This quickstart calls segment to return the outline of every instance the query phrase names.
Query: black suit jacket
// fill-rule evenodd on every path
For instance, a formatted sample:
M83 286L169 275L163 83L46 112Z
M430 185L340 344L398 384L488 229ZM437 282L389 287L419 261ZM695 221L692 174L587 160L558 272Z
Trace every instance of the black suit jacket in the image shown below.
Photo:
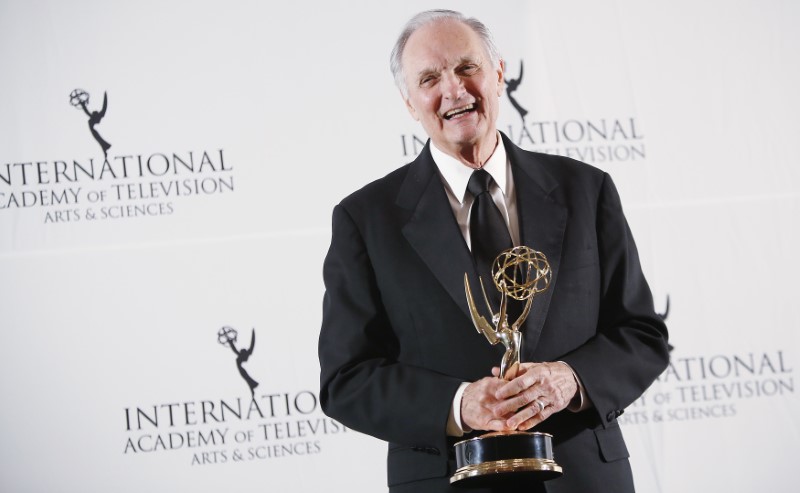
M393 491L441 491L453 469L452 443L444 433L453 397L460 383L480 379L498 365L505 348L490 345L471 323L462 282L466 271L475 287L477 280L471 256L454 217L438 172L427 145L416 160L350 195L334 208L332 242L324 264L325 293L319 347L321 370L321 403L326 413L350 427L389 442L388 482ZM565 470L562 478L546 483L548 491L632 491L628 455L616 418L636 399L668 364L667 330L653 308L652 298L614 185L606 173L572 159L523 151L503 136L515 183L522 243L546 254L553 270L550 289L536 298L523 330L522 361L567 361L578 374L594 407L579 413L561 411L536 428L553 434L555 459Z

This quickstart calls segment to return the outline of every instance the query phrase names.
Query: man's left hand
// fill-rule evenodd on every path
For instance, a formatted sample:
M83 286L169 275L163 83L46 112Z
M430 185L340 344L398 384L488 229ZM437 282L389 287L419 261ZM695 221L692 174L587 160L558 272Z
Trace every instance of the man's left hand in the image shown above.
M495 396L498 400L504 401L497 410L497 415L505 415L515 413L506 421L508 429L525 430L530 429L542 422L550 416L566 408L578 392L578 386L572 370L567 364L560 362L546 362L544 363L522 363L517 376L496 391ZM493 372L497 377L500 368L494 368Z

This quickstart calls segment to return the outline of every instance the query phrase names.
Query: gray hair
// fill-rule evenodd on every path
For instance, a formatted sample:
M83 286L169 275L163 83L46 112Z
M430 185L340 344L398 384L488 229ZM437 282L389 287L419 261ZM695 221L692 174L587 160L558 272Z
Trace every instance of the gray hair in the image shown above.
M402 93L403 97L407 97L407 89L404 77L402 61L402 56L408 40L414 32L420 28L432 23L443 20L451 20L461 22L471 28L480 38L493 65L498 68L501 58L490 31L484 24L475 18L468 18L459 12L448 10L429 10L417 14L408 21L393 47L390 57L390 66L396 85Z

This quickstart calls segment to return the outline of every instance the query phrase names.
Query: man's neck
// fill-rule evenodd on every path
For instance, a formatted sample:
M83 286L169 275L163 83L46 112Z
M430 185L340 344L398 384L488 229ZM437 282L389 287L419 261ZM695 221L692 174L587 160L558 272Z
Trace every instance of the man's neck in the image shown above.
M482 142L462 147L453 152L449 152L443 149L442 151L450 155L466 166L473 169L481 169L492 156L500 141L499 134L496 130L492 139L487 139Z

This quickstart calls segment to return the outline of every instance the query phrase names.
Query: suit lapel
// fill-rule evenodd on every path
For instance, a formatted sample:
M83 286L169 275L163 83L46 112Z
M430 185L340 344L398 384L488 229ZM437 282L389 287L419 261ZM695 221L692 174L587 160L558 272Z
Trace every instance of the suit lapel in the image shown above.
M505 144L511 163L516 192L522 244L541 252L547 257L552 273L549 289L535 297L531 311L524 325L523 349L527 355L532 354L539 340L558 277L563 241L567 218L567 208L553 199L552 192L559 186L544 169L535 162L535 155L523 151L515 146L503 135Z
M397 197L397 205L412 212L410 219L403 228L403 234L413 248L465 315L469 317L463 280L465 272L469 274L472 283L476 276L471 256L453 214L435 164L430 154L429 142L415 161L410 164L408 173Z

